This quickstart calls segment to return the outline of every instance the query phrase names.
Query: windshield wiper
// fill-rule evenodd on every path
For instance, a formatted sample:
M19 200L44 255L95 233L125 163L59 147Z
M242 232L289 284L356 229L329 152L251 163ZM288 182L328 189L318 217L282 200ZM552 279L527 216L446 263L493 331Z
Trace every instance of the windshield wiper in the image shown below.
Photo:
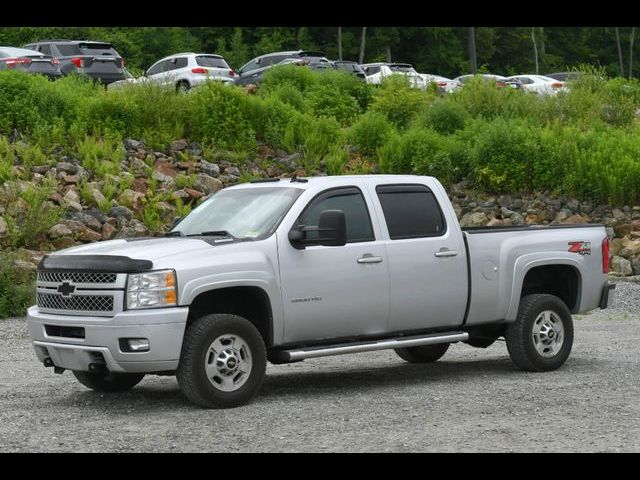
M171 231L164 234L165 237L176 237L174 236L183 237L185 236L183 232L181 231Z

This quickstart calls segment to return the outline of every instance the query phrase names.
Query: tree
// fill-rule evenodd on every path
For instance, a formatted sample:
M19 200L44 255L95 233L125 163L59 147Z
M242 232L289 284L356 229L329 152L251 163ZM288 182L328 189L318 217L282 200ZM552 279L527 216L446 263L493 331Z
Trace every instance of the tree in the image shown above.
M366 31L367 27L362 27L361 38L360 45L359 62L360 64L364 63L365 48L366 36Z
M338 27L338 57L341 62L342 60L342 27Z
M534 51L535 69L536 75L540 74L539 73L539 69L538 52L536 40L535 35L535 27L531 27L531 35L533 46Z
M632 27L630 34L629 45L629 78L632 78L633 74L632 66L633 60L633 45L634 41L635 27Z
M468 27L468 49L469 57L473 74L477 74L477 58L475 38L475 27Z
M619 61L620 73L621 76L624 76L624 70L622 52L619 34L619 28L615 26L615 32L617 48Z

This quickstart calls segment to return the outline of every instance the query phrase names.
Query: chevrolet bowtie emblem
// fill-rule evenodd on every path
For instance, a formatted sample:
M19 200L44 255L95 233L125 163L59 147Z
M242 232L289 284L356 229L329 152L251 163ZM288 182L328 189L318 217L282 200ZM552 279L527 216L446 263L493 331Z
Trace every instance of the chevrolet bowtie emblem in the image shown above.
M75 291L76 287L68 282L64 282L58 287L57 291L66 297L71 295Z

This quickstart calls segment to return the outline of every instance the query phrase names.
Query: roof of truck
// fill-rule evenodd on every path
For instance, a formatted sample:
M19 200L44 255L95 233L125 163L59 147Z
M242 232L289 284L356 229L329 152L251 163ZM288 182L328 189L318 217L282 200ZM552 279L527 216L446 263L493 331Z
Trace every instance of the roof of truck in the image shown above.
M432 181L433 177L413 175L372 174L370 175L345 175L329 176L299 177L292 181L291 178L278 178L257 180L249 183L238 184L228 188L265 187L272 187L276 186L285 187L294 187L304 189L326 185L343 184L350 181L360 183L372 182L379 183L415 183L421 180L430 179Z

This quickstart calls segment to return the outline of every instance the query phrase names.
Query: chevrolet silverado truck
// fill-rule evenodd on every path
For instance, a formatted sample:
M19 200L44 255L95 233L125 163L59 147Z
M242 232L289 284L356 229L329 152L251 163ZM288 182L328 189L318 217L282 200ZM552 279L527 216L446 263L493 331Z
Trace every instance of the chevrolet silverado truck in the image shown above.
M124 391L137 385L146 374L175 375L186 398L203 407L224 408L246 404L257 394L265 376L267 362L284 363L332 355L392 349L406 362L435 362L457 341L484 349L503 336L514 365L529 372L559 369L570 355L574 334L572 315L608 306L614 286L608 280L609 242L603 225L562 225L461 228L443 185L435 178L420 176L370 175L261 180L229 187L211 195L162 237L118 239L65 249L42 258L37 275L37 305L28 308L28 327L38 359L59 374L70 369L81 384L98 391Z

